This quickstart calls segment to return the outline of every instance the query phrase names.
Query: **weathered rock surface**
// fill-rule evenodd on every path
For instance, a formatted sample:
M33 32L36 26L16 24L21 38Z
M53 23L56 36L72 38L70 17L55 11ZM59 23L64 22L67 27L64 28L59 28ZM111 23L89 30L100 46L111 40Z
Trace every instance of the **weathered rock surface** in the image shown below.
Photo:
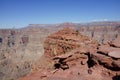
M116 39L109 43L110 45L111 46L115 47L120 48L120 37L119 35Z
M77 24L71 23L67 23L51 25L38 25L40 24L35 25L33 24L29 25L29 27L21 29L1 29L0 32L0 80L3 80L16 79L27 74L31 72L33 72L33 74L31 74L23 80L40 80L38 79L46 80L44 79L51 80L61 80L59 79L66 80L89 80L113 80L117 79L119 80L120 76L120 72L119 70L120 66L119 61L119 56L118 51L120 47L119 47L120 23L118 22L101 22L99 23ZM69 27L74 29L75 30L70 29L68 30L62 28ZM43 55L44 51L44 47L45 49L45 56ZM57 32L57 31L63 29L62 31ZM55 67L56 63L58 65ZM103 44L107 44L108 45L103 45ZM98 43L99 41L99 45L98 47ZM49 58L47 57L46 56L49 56ZM39 70L38 72L36 71ZM66 75L63 74L68 74Z
M96 64L101 65L107 68L108 69L115 71L120 71L120 63L119 65L120 60L115 60L110 57L104 55L98 54L93 54L91 55L93 63Z
M92 54L94 57L95 55L97 56L93 58L97 58L94 60L96 60L103 65L108 68L114 70L120 71L120 63L119 65L120 61L119 63L120 59L120 48L115 46L111 45L111 43L110 43L106 45L102 45L98 47L98 52L97 50L98 54ZM117 41L116 40L116 39L112 41L113 42ZM118 37L117 40L119 39Z
M29 75L20 79L21 80L35 80L33 79L42 80L105 80L119 80L120 70L120 60L117 55L119 54L115 53L110 53L113 51L118 51L120 48L111 46L110 44L102 44L98 45L97 41L91 39L87 37L82 35L79 33L75 34L76 31L69 28L70 29L66 29L66 28L56 33L49 36L48 37L45 42L45 52L44 57L47 57L52 63L51 67L54 67L50 69L44 69L44 71L41 67L39 70L41 71L36 71ZM63 44L61 45L59 47L59 44ZM72 41L69 43L69 40ZM69 51L67 49L68 47ZM70 39L68 40L65 39ZM55 47L50 47L53 46ZM64 46L65 48L62 47ZM55 50L53 49L56 48ZM77 36L79 37L76 37ZM73 47L74 46L76 47ZM60 48L62 49L59 49Z
M120 48L119 50L115 50L108 53L108 55L114 58L120 59Z
M44 29L23 29L19 30L21 29L11 30L8 29L4 30L0 30L0 74L1 72L0 80L5 80L16 79L27 74L31 72L32 66L32 64L38 60L43 53L44 52L42 44L43 44L45 37L50 33L44 33L44 30L47 31Z
M70 29L71 28L66 28L62 30L61 30L56 33L49 36L48 37L45 41L44 50L45 48L45 55L53 57L51 56L54 56L64 54L67 52L69 52L73 50L73 49L80 48L87 48L89 51L89 48L92 48L94 51L97 45L98 45L97 41L94 40L94 41L90 39L86 36L84 36L81 34L76 30Z

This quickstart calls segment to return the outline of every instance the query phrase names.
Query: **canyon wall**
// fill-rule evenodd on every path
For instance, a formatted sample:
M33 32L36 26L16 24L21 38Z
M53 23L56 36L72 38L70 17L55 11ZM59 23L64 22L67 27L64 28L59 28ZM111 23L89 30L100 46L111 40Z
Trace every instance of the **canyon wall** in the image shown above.
M43 67L49 62L45 61L40 61L40 59L46 59L40 56L43 56L45 52L45 55L50 57L55 55L58 56L62 54L64 54L68 52L73 51L81 46L81 51L82 49L85 53L87 51L83 49L85 48L89 50L89 52L96 52L96 47L99 43L99 45L104 44L118 46L116 42L118 42L117 38L119 38L120 32L120 23L116 22L112 22L108 23L105 22L103 25L103 23L81 24L67 23L51 25L36 25L32 24L25 28L17 29L0 29L0 80L3 80L16 79L34 71L34 69L38 68L38 66L44 62L42 66ZM62 29L64 30L60 31L58 31ZM84 62L81 63L84 64ZM54 64L53 62L52 66ZM73 29L75 30L70 30ZM50 35L53 34L52 36ZM37 61L37 65L36 63Z

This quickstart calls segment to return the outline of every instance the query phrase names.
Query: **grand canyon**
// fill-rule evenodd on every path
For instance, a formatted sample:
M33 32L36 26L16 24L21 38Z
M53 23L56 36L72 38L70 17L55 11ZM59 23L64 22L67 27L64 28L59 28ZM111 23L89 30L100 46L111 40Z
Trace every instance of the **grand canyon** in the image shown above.
M114 21L100 21L102 22L81 23L74 23L68 22L57 24L30 24L27 26L23 28L14 29L0 29L0 80L120 80L120 22Z

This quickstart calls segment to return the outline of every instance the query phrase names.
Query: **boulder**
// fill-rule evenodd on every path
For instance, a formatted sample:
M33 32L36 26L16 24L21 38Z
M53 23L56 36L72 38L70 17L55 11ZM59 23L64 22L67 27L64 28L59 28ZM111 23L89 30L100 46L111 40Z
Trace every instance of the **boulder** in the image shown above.
M120 36L118 37L113 41L109 43L110 45L110 46L118 48L120 48Z
M75 51L78 53L75 53L63 54L60 56L55 56L53 59L55 63L55 68L60 68L64 70L65 69L71 68L73 66L78 65L85 65L86 64L87 65L88 58L87 55L83 54L82 53L81 55L79 51ZM86 52L86 54L87 54L87 53ZM82 64L80 64L80 63L81 63Z
M97 65L102 65L104 67L113 71L120 71L120 60L115 60L108 56L103 55L99 54L92 54L91 57L93 62Z
M101 45L100 47L99 45L97 52L101 54L108 55L110 52L110 55L112 51L119 51L120 49L120 48L116 48L108 45Z
M120 49L118 50L114 50L109 52L108 55L111 57L115 58L120 59Z
M115 67L120 69L120 60L115 60L117 61L113 61L112 65L117 66Z

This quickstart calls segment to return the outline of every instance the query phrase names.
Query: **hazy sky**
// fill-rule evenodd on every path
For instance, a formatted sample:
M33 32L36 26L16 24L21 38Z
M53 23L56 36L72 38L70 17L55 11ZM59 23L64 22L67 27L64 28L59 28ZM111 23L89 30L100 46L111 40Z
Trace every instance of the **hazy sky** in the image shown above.
M29 24L43 24L47 23L49 24L54 23L71 22L85 22L98 21L105 20L116 21L120 21L120 0L0 0L0 28L10 28L14 27L18 28L26 26Z

